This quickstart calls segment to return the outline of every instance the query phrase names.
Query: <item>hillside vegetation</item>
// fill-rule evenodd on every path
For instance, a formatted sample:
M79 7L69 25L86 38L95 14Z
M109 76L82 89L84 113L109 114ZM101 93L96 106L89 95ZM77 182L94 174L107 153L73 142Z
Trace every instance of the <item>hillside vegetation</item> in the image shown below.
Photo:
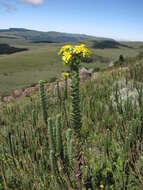
M139 64L133 64L128 67L119 67L94 74L96 77L90 79L80 85L81 114L82 118L81 138L83 155L82 166L82 182L84 185L83 189L97 190L101 189L116 190L139 190L143 189L143 158L142 146L143 138L142 134L143 128L143 77L142 62ZM71 127L71 104L72 100L70 96L70 87L68 87L68 94L66 94L66 82L63 90L59 90L58 83L55 91L50 91L45 94L40 84L40 96L36 95L22 100L13 104L3 104L0 113L0 151L1 155L0 160L0 189L19 190L29 189L34 190L77 189L74 176L73 162L74 150L74 133ZM55 143L57 153L55 156L51 151L51 142ZM45 126L45 112L50 122ZM52 132L49 131L51 125L52 127Z

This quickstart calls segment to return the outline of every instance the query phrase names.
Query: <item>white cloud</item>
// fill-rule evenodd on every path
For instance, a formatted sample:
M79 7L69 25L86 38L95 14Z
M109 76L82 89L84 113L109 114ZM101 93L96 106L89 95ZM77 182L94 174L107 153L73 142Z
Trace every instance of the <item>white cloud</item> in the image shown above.
M0 0L0 10L3 10L7 12L12 12L18 10L18 8L16 2L14 1L11 2L11 0ZM45 0L19 0L20 2L33 5L33 6L37 6L42 4L42 2L43 4Z
M20 0L24 3L35 5L39 5L43 3L45 1L43 0Z

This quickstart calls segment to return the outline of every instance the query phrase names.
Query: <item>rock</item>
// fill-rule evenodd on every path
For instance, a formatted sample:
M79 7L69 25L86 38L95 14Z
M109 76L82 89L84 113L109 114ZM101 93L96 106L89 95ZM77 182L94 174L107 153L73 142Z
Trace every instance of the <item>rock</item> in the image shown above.
M91 69L89 70L85 68L82 68L79 72L79 76L80 80L85 80L92 76L93 70Z
M24 96L28 96L28 97L32 94L38 91L38 86L34 86L36 87L31 87L24 90L23 95Z
M12 93L12 97L17 98L22 96L23 91L21 90L14 90Z
M7 103L15 100L13 96L7 96L3 98L3 101Z
M137 89L135 89L133 85L133 81L131 80L127 85L125 80L120 80L116 82L115 81L114 87L114 89L117 84L118 90L118 99L120 100L118 100L120 104L121 104L123 108L121 109L123 109L128 99L134 106L135 104L138 107L139 106L138 101L138 95L139 97ZM111 98L112 104L114 108L117 108L117 106L115 91L113 94L112 92Z
M109 64L109 68L110 67L114 66L114 62L112 60Z

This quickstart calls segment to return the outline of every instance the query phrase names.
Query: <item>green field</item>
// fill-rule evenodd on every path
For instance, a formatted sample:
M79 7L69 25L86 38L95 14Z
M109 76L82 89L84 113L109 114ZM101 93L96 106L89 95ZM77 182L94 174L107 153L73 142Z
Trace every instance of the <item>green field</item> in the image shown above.
M16 88L20 88L28 86L31 84L35 83L40 79L50 79L57 76L57 75L62 69L61 65L58 58L57 54L59 47L55 44L51 44L53 45L39 46L28 46L29 50L28 52L16 53L16 54L0 56L0 84L1 88L0 90L0 94L5 93L10 93L10 91L16 89Z
M60 59L57 54L59 50L63 43L40 43L36 44L28 42L21 38L13 39L9 39L0 37L0 43L7 43L13 46L18 47L27 48L30 50L23 52L17 53L9 55L0 55L0 94L1 96L9 94L16 89L24 88L38 82L40 79L47 80L51 80L55 78L58 78L60 74L63 69ZM88 46L91 48L92 54L96 56L100 56L108 60L107 63L104 63L95 59L92 63L86 64L86 67L92 68L105 67L113 60L117 60L120 54L122 54L126 57L133 57L138 54L141 43L126 43L135 48L128 48L124 47L107 49L92 49L91 42L87 42Z

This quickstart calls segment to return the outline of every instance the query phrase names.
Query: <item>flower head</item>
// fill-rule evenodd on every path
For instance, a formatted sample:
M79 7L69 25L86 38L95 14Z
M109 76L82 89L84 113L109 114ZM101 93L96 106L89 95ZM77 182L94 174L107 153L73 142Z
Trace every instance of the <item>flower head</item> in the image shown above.
M68 78L69 77L69 73L67 72L62 72L61 75L63 79Z
M85 47L85 44L80 44L82 45L76 46L73 48L73 52L78 55L79 55L84 58L87 57L91 56L90 55L90 51Z
M72 56L71 56L70 52L67 51L63 52L63 54L62 59L65 65L69 63Z
M61 48L59 52L59 54L62 58L64 64L67 65L72 64L76 62L77 63L81 62L82 58L85 58L90 57L90 53L89 49L86 48L85 44L80 44L82 45L71 46L73 45L66 45Z
M60 50L58 54L59 55L63 55L64 52L70 52L68 51L72 50L72 46L70 45L64 45Z

